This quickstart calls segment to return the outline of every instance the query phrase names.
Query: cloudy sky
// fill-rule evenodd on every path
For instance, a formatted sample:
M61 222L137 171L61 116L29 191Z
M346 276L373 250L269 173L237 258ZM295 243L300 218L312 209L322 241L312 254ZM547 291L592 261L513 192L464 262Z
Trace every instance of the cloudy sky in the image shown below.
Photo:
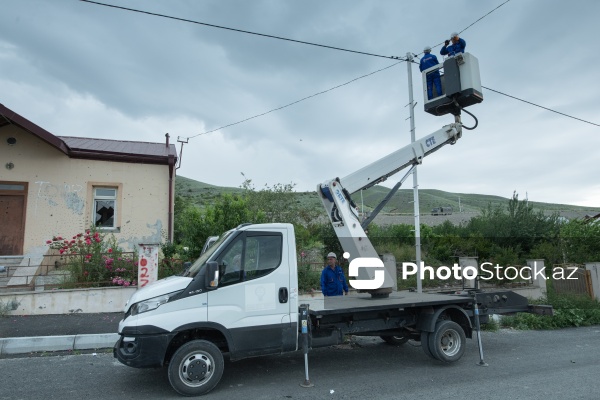
M168 131L173 139L191 137L184 148L179 175L219 186L240 186L243 172L257 186L294 182L297 190L312 190L327 178L342 177L410 142L407 65L388 58L357 54L230 31L72 0L0 0L0 103L56 135L163 142ZM600 125L600 100L598 34L599 1L590 0L498 0L482 1L328 0L104 0L110 4L212 24L385 56L405 57L408 51L419 55L425 45L435 46L457 30L467 42L467 50L479 59L482 84L487 87ZM419 187L463 193L478 193L510 197L514 190L529 200L600 207L600 127L571 119L484 89L484 102L468 109L480 119L478 129L464 132L462 140L427 157L419 168ZM424 112L420 73L416 64L412 69L415 98L416 137L422 137L453 121L453 116L434 117ZM272 113L207 134L202 134L327 90L381 69L382 71ZM402 177L402 172L385 183L389 187ZM462 116L466 125L473 125L468 115ZM475 21L504 4L472 26Z

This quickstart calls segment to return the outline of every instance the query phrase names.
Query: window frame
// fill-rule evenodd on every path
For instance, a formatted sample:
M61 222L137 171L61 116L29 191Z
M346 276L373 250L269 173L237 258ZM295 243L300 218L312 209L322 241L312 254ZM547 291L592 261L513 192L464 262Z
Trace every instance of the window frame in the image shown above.
M281 266L283 255L283 234L280 232L274 232L268 231L262 232L249 232L247 231L233 239L214 259L219 263L220 269L220 273L222 282L219 283L219 287L225 287L261 278L271 274ZM277 263L270 268L258 268L247 271L248 263L248 240L267 237L277 237L279 241L279 246ZM224 279L229 272L227 271L228 263L223 264L224 258L232 258L232 253L241 241L241 256L240 263L239 278L235 279ZM258 263L262 262L259 259ZM245 272L251 272L248 274Z
M119 233L121 226L121 217L123 189L123 185L119 183L101 182L89 182L88 197L89 199L90 209L88 214L91 219L89 226L94 226L99 230L106 232L112 232ZM113 222L112 226L96 226L96 213L97 201L103 201L101 200L110 201L114 201L114 205ZM106 189L115 190L115 196L96 196L96 189Z

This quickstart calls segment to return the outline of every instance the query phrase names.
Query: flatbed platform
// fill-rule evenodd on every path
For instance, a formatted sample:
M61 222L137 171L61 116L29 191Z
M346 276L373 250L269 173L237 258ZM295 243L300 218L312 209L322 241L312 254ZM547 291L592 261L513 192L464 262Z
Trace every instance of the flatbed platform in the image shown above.
M321 315L330 315L342 313L350 311L376 311L394 308L399 309L414 307L420 307L434 305L459 304L463 307L473 301L473 298L463 295L442 294L434 293L421 293L406 291L392 292L388 298L372 298L370 294L351 294L347 296L338 296L307 300L301 299L299 304L309 304L309 313L316 316Z

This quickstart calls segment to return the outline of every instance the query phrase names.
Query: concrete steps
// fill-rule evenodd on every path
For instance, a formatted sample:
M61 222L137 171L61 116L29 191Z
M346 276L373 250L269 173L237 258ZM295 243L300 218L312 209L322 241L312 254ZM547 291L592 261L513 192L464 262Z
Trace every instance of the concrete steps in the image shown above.
M9 281L12 276L23 260L23 256L0 256L0 289L6 288Z
M36 275L44 256L36 257L12 256L0 256L0 266L4 266L5 272L0 272L0 291L4 292L11 291L25 291L32 290L30 286L34 283Z

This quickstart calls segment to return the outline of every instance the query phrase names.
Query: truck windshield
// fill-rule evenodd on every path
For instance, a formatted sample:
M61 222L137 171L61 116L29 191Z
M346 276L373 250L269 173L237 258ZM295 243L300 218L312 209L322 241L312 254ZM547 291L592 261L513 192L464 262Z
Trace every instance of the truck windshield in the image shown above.
M196 275L211 257L214 253L226 239L230 236L233 231L229 231L224 234L215 242L203 253L201 255L190 267L183 275L187 277L195 277Z

